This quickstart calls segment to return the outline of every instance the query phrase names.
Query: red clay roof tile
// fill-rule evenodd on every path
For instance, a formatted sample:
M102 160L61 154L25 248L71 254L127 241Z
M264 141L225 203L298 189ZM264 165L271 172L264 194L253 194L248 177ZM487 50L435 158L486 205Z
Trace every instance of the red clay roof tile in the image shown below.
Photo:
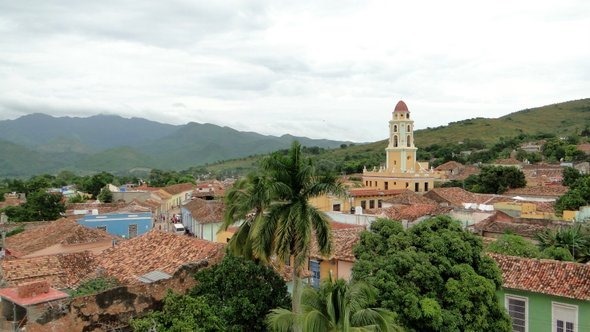
M503 287L510 289L520 290L575 299L582 300L590 300L590 266L585 264L542 259L533 259L502 255L498 254L489 254L497 263L502 271L503 281Z

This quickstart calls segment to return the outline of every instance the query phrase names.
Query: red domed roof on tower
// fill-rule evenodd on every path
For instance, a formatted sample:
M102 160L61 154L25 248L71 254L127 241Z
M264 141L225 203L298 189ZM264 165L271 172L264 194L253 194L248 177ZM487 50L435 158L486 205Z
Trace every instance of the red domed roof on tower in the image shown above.
M394 111L395 112L404 111L409 112L408 108L404 101L400 100L396 105Z

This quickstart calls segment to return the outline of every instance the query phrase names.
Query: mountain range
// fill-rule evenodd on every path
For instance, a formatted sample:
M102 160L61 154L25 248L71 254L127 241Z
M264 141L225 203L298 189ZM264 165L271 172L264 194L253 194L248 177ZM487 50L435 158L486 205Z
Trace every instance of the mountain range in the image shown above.
M113 115L98 115L85 118L71 117L56 117L38 113L23 116L14 120L0 120L0 176L11 177L19 177L45 173L53 174L63 170L68 170L83 174L101 171L120 173L139 168L144 169L157 168L171 170L179 170L224 160L244 157L257 154L263 154L289 147L293 140L297 140L304 146L316 146L324 148L332 148L351 142L346 142L284 135L280 137L240 131L231 128L208 124L190 123L183 125L170 125L139 118L124 118Z
M348 144L349 148L329 150L317 157L333 162L352 158L361 154L370 154L377 158L384 158L384 149L388 140L351 146L350 142L315 139L285 135L279 137L239 131L231 128L208 124L190 123L183 125L164 124L140 118L129 119L111 115L98 115L86 118L66 117L54 117L43 114L30 114L17 119L0 121L0 177L21 177L44 173L55 174L62 170L69 170L84 175L99 171L126 173L134 169L148 170L152 168L167 170L181 170L214 163L214 169L251 169L258 158L244 158L287 148L295 138L304 146L314 146L330 149ZM435 144L455 143L467 140L480 140L488 145L503 137L513 137L523 134L546 133L561 136L566 136L590 131L590 98L587 98L517 111L499 118L475 118L454 122L444 126L417 130L415 134L416 146L422 148ZM384 136L388 136L386 122L383 127Z

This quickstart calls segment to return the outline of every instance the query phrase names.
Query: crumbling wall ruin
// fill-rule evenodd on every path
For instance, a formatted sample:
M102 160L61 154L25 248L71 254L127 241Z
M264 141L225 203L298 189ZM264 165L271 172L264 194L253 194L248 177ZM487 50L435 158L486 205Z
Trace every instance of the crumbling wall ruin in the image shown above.
M186 293L196 285L196 281L193 276L199 270L207 266L207 261L200 262L183 265L171 278L147 284L138 284L113 288L97 294L70 299L63 301L61 305L45 306L44 314L34 321L27 324L27 331L38 332L50 332L77 331L89 332L112 331L125 331L129 329L129 319L140 316L148 311L161 309L163 299L169 289L177 293Z

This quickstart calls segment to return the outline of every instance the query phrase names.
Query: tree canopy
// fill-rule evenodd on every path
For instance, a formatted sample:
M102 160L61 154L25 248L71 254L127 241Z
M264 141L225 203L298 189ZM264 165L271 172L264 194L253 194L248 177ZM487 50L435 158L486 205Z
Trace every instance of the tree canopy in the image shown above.
M135 331L144 332L163 331L265 331L265 317L273 308L286 308L290 306L290 300L286 285L282 279L273 269L242 258L228 255L218 264L200 271L195 274L198 284L187 295L168 293L164 301L162 310L151 312L141 318L135 319L130 323Z
M54 220L58 219L65 210L65 206L62 200L61 194L48 193L44 191L37 191L28 194L26 203L19 206L9 206L4 209L4 211L10 221L16 222L31 221Z
M570 186L570 190L556 200L555 205L556 214L561 215L564 210L577 210L581 207L590 204L590 175L579 176Z
M507 255L524 257L529 258L538 258L541 254L539 249L536 245L522 237L522 236L510 234L503 234L500 238L488 245L487 250L490 252L502 254Z
M264 319L271 309L289 307L291 303L290 297L284 280L271 268L264 265L256 264L250 260L228 255L218 265L200 271L194 276L198 281L197 285L191 292L191 296L204 299L215 311L218 316L224 321L225 331L265 331Z
M511 188L520 188L526 186L526 180L523 172L515 167L493 166L482 167L481 172L475 177L475 185L470 188L471 191L482 193L500 194Z
M371 226L371 230L362 233L359 245L355 249L356 262L353 269L353 280L364 280L378 289L379 293L377 305L397 313L400 324L411 331L510 331L510 319L500 305L495 293L501 286L501 273L494 261L483 254L483 246L480 239L462 229L459 222L445 216L427 220L405 231L399 223L385 219L378 219Z

